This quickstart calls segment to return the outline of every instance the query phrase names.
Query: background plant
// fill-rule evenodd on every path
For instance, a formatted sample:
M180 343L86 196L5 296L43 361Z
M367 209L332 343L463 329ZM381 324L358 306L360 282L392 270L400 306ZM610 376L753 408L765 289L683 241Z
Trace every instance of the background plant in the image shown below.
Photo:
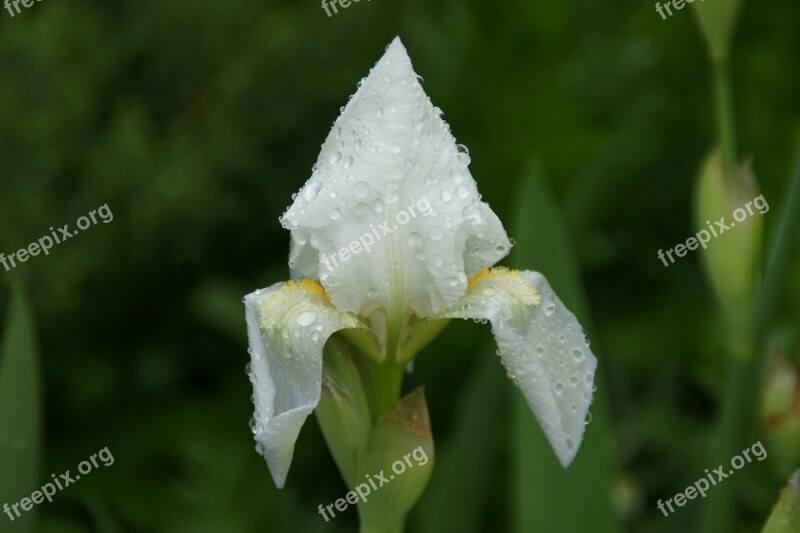
M122 2L103 5L81 1L41 4L19 17L0 19L0 251L8 253L107 201L116 220L14 272L26 282L40 345L44 412L40 478L60 471L104 445L115 451L114 471L96 473L38 510L42 531L353 531L355 512L326 525L315 508L342 493L343 486L317 426L310 420L297 447L293 479L284 491L274 489L247 427L251 409L240 296L267 279L285 279L287 235L276 222L291 194L303 183L342 102L391 36L401 33L430 94L471 154L478 186L519 244L538 227L545 239L561 223L569 240L511 253L536 255L531 268L571 252L576 291L584 287L593 325L589 333L605 374L611 428L608 473L616 508L595 497L563 501L572 514L590 521L605 512L610 527L649 532L694 529L706 511L706 502L695 502L665 520L653 502L680 490L710 466L730 459L707 451L723 404L729 350L717 303L696 254L665 269L655 253L697 232L691 201L699 164L716 140L717 127L704 43L690 15L662 21L649 4L512 0L491 4L450 0L361 2L329 20L315 2ZM521 475L515 400L489 347L489 331L454 323L428 350L443 357L421 357L407 387L425 383L437 445L437 465L423 501L409 516L409 531L430 530L439 523L464 531L506 530L543 517L530 494L546 494L559 486L550 475ZM773 209L764 218L765 246L777 227L800 124L800 73L795 69L800 7L792 0L744 4L734 38L729 74L735 91L738 156L752 154L761 189ZM762 526L788 476L771 471L771 460L743 472L736 509L742 532ZM796 363L800 267L790 260L765 330ZM535 167L563 221L510 222L533 210L517 204ZM3 316L11 317L10 290L4 283L0 296ZM587 473L574 482L592 491L595 478ZM797 232L790 235L789 258L796 258Z

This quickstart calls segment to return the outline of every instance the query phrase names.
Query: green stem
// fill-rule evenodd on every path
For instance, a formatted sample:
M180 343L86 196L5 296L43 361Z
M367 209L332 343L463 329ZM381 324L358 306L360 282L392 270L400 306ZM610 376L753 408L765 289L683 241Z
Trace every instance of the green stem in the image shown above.
M373 421L376 422L385 411L401 398L401 394L402 382L404 374L404 367L386 363L383 364L371 362L372 375L373 411Z
M733 94L728 63L724 60L714 60L713 65L714 97L716 111L717 127L722 151L723 161L727 182L731 183L736 177L738 164L735 116L733 101Z
M381 528L376 527L366 526L362 525L360 529L360 533L403 533L405 528L405 523L403 521L398 524L392 526L380 527Z
M755 410L765 359L751 353L749 357L735 357L730 361L725 390L722 416L712 447L713 453L708 466L712 468L727 462L743 450L747 441L748 431L755 426ZM714 487L714 491L708 494L704 531L711 533L733 531L733 514L736 490L743 479L739 473L740 478L732 477Z
M716 438L712 463L728 461L742 450L746 444L747 430L754 427L754 412L758 397L759 387L767 361L765 356L768 351L762 346L767 324L777 300L778 292L794 257L795 237L800 226L800 142L798 142L795 164L780 213L780 218L767 252L763 280L760 286L755 306L756 312L748 344L752 347L748 358L736 357L731 360L725 393L722 417ZM733 530L733 510L735 491L742 478L732 477L710 491L704 532L727 532Z
M800 227L800 138L795 149L795 162L779 214L780 218L775 228L766 256L763 281L759 289L756 306L754 331L758 334L763 330L777 301L780 288L785 279L792 261L795 257L795 237Z

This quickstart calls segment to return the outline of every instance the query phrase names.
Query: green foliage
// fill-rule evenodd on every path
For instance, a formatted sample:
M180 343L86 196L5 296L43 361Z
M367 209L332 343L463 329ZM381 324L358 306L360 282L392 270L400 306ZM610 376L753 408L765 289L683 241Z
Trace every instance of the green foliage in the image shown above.
M11 301L0 347L0 473L0 504L12 505L31 495L39 486L40 470L41 416L41 390L38 348L36 343L33 317L27 297L20 282L13 284ZM2 515L3 531L24 533L34 531L39 506L35 506L26 512L18 507L21 516L16 517L15 511L11 510L14 520Z
M619 510L629 531L695 530L706 503L697 499L667 519L654 507L727 458L705 453L724 392L726 334L696 254L665 268L655 254L694 235L691 195L698 163L715 143L711 82L701 39L690 16L661 20L651 4L626 0L618 2L362 0L328 19L318 2L193 0L93 2L38 2L15 18L0 10L0 252L9 254L108 202L115 221L99 225L14 269L26 282L39 327L46 413L43 463L36 481L71 468L105 445L114 453L115 465L86 477L38 509L42 532L120 531L353 531L358 521L354 510L325 523L316 509L346 491L314 420L302 429L286 489L276 490L252 440L243 295L287 278L288 234L276 221L306 178L339 109L394 35L401 35L435 105L443 109L457 139L471 149L472 172L482 193L522 248L532 234L547 247L514 264L544 271L563 300L594 325L588 333L604 370L583 450L567 472L544 466L551 458L532 416L507 400L519 397L490 351L488 329L455 323L419 355L406 386L424 385L438 454L430 486L409 518L409 530L483 531L547 512L530 494L554 497L563 483L585 495L553 508L571 516L606 516L598 524L615 523L607 508L608 479L624 479L629 502ZM731 60L741 155L751 154L762 192L773 209L764 217L767 266L800 120L800 69L795 69L800 5L796 0L747 3L737 27ZM770 304L762 329L798 329L800 281L795 223L781 227L780 274L764 281ZM774 478L767 460L755 466L734 503L743 532L760 528L785 480ZM512 223L520 199L529 195L516 185L533 156L541 160L552 184L551 205L561 206L567 244L535 195L524 208L531 224ZM523 457L526 485L508 484ZM11 305L0 309L7 322L18 316ZM797 337L786 353L797 362ZM561 262L568 245L575 258ZM26 495L15 489L9 502Z

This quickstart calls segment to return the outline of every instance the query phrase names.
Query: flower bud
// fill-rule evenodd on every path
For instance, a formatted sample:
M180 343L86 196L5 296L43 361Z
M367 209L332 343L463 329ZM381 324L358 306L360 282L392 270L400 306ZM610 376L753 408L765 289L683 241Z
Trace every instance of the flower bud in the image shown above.
M359 508L363 532L401 530L405 516L417 501L426 487L432 472L434 460L434 449L428 412L423 390L421 386L397 402L385 412L371 433L358 459L358 484L354 489L360 495Z
M762 533L795 533L800 530L800 470L797 470L790 480L789 484L782 492L781 497L774 509L763 530Z
M762 237L762 215L770 209L763 196L759 196L757 181L748 164L742 165L734 179L726 180L720 150L713 150L704 163L697 184L695 224L708 239L704 239L702 254L708 276L713 286L732 333L740 338L734 338L734 346L741 346L745 341L740 337L749 332L755 288L756 272L760 257Z
M723 61L727 59L738 15L742 4L742 0L711 0L707 1L699 1L694 4L698 22L707 44L710 57L715 61Z
M359 372L354 359L355 353L351 345L336 333L327 342L324 353L321 398L316 410L316 415L326 442L343 477L349 486L355 482L357 453L367 438L371 427L369 408Z
M800 372L782 354L778 353L773 358L765 381L760 404L760 417L765 430L768 447L771 451L779 470L783 474L790 472L800 461Z

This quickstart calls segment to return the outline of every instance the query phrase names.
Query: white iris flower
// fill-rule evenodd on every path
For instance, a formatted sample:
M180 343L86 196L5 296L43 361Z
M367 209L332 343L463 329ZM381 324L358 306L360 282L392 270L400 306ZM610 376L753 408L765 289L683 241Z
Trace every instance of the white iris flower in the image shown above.
M481 198L468 168L469 158L423 90L400 38L394 40L339 116L322 148L311 176L280 221L291 233L290 267L293 279L245 296L255 408L253 432L277 486L283 487L300 429L320 400L323 347L330 335L340 330L374 362L403 366L453 318L489 321L506 371L522 391L563 466L569 466L581 442L592 395L596 360L575 317L559 300L544 277L537 272L490 268L508 253L511 244L498 217Z

